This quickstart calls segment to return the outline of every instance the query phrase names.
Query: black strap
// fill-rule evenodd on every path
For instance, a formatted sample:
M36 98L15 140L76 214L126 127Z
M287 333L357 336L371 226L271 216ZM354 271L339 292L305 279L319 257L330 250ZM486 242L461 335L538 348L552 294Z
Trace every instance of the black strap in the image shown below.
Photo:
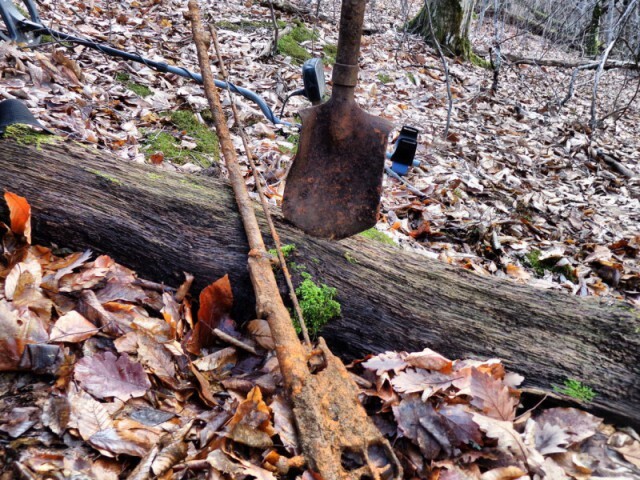
M0 102L0 136L4 134L6 127L15 124L23 124L36 127L49 134L55 133L44 127L21 101L16 99L9 99Z

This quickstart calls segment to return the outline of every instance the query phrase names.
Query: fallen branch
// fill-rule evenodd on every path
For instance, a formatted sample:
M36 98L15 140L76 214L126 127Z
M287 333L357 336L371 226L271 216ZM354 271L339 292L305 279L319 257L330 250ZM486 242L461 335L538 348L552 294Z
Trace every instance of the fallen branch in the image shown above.
M329 323L322 332L333 349L349 360L373 352L392 350L418 351L427 346L452 358L503 358L513 371L526 375L525 387L549 391L569 378L580 380L598 393L589 410L618 419L624 424L640 426L637 406L640 402L640 341L638 317L625 303L591 298L584 299L553 290L540 290L496 278L479 276L463 269L358 236L335 243L311 238L284 222L279 214L273 217L283 242L297 246L290 259L305 268L316 280L336 288L343 316ZM125 163L106 152L96 152L70 144L27 146L8 139L0 140L0 187L27 197L33 208L34 241L109 254L118 262L138 271L142 277L174 286L182 284L184 270L195 275L192 291L198 291L229 272L235 301L234 318L240 322L255 319L255 302L247 269L247 239L238 213L231 207L234 197L227 183L212 178L164 172L150 166ZM4 205L0 205L0 219L9 218Z
M505 52L502 56L511 62L516 65L527 65L551 67L566 68L586 70L593 70L597 69L601 62L597 62L589 60L577 61L569 61L565 60L523 57ZM603 69L607 70L612 69L623 69L640 70L640 64L636 62L615 60L609 60L604 64Z

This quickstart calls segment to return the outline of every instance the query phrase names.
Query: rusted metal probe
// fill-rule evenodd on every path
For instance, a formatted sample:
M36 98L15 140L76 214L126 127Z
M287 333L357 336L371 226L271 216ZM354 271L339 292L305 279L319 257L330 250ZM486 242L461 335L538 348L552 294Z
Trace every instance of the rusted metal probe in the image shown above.
M401 479L402 469L389 443L377 429L358 400L358 389L342 362L332 354L322 338L315 350L301 343L296 334L288 312L283 303L253 208L224 116L211 70L205 33L196 0L189 0L189 13L206 95L212 112L225 161L250 248L248 266L256 298L257 317L266 319L271 331L287 397L292 406L299 442L309 468L319 474L324 480L379 479Z

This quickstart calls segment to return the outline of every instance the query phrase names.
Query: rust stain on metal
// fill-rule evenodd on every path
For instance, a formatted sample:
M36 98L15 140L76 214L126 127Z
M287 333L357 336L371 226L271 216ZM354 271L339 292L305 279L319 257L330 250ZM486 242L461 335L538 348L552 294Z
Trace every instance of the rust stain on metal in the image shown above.
M365 5L365 0L343 0L341 14L337 58L333 73L333 89L331 99L324 104L301 111L302 129L298 152L286 180L283 204L283 213L286 218L307 233L324 238L339 239L350 236L372 227L376 223L382 187L382 180L388 135L392 125L384 119L366 113L355 103L354 92L357 82L358 58Z
M342 362L331 353L324 340L320 337L316 357L321 357L318 362L307 362L313 365L297 385L296 391L291 394L294 416L299 434L300 443L310 468L318 473L325 480L402 479L402 468L389 443L377 429L358 400L357 388Z

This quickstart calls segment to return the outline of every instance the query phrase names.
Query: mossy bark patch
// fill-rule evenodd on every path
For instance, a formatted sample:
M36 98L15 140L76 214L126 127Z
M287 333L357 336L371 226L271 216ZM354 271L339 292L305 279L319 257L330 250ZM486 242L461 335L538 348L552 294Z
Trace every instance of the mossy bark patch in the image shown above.
M476 0L429 0L429 9L423 6L417 16L408 23L408 31L422 35L429 44L434 45L436 40L446 54L458 56L468 60L472 58L472 49L468 37L469 27ZM429 21L429 11L431 15L431 21Z

